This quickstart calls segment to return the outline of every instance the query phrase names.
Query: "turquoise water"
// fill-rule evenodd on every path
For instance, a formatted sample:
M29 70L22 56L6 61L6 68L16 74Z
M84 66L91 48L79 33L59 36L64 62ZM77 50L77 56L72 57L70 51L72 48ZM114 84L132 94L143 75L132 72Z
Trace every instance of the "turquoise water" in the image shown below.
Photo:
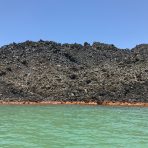
M92 106L66 105L52 105L48 106L0 106L0 148L129 148L148 148L148 108L129 107L114 107Z

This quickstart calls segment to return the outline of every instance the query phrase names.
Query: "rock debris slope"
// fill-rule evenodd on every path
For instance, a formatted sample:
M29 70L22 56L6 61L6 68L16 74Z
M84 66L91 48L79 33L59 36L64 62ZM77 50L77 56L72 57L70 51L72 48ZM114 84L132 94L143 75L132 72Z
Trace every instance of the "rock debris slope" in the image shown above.
M100 103L104 101L148 102L148 44L141 44L130 50L128 49L119 49L113 45L105 44L99 42L95 42L91 45L86 42L82 45L78 44L62 44L50 41L43 41L41 40L38 42L27 41L23 43L15 43L1 47L0 50L0 100L7 101L53 101L86 101L84 102L94 101Z

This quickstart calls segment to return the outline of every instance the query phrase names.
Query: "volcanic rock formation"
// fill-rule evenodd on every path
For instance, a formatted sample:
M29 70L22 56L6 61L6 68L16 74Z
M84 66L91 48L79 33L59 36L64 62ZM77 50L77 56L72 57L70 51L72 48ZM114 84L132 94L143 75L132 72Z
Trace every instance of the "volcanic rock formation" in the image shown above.
M141 44L132 49L119 49L113 45L105 44L99 42L95 42L91 45L85 42L84 45L78 44L62 44L50 41L43 41L41 40L38 42L27 41L23 43L15 43L1 47L0 50L0 100L7 101L56 101L83 101L87 102L92 101L100 103L103 101L142 102L148 102L148 44Z

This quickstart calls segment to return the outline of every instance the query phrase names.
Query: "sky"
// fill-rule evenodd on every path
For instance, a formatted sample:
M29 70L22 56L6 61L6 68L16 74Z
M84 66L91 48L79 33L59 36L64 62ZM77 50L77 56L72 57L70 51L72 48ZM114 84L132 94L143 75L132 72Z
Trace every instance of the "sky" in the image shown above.
M132 48L138 44L144 43L148 43L148 0L0 0L0 46L8 44L14 42L23 42L27 40L37 41L41 39L54 41L62 43L80 43L82 44L86 41L92 44L95 41L112 44L120 48Z

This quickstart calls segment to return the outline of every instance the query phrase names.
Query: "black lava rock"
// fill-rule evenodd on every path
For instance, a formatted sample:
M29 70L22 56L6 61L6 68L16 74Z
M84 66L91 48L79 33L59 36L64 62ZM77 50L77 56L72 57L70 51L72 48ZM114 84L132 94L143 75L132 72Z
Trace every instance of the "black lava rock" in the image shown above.
M141 44L130 50L128 49L119 49L111 44L106 44L98 42L94 42L92 46L86 42L82 45L77 43L73 44L62 44L51 41L46 41L40 40L39 42L27 41L23 43L13 43L0 48L0 100L16 100L20 101L24 100L33 101L49 100L64 101L95 101L99 104L103 101L117 101L140 102L148 102L148 44Z

